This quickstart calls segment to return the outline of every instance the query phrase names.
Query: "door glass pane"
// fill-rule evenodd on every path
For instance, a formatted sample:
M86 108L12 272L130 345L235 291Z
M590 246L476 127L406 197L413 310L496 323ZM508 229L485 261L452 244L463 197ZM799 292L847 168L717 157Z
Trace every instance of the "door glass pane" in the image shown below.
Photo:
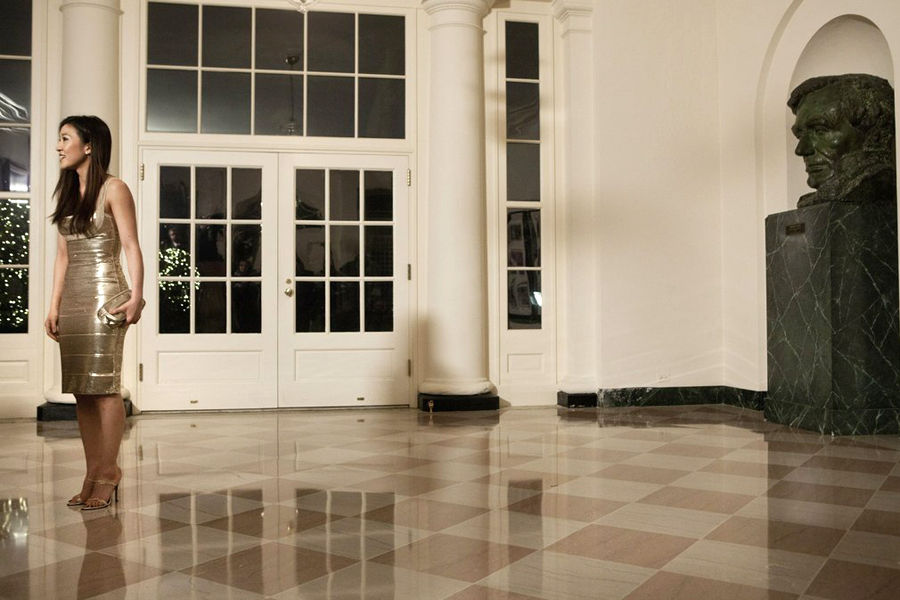
M302 119L303 109L303 81L301 76L269 74L256 74L255 79L256 88L255 101L255 133L262 135L302 135L303 123Z
M190 283L181 281L159 281L159 333L190 333Z
M255 277L261 275L261 255L260 251L261 235L261 225L232 225L232 275L236 277Z
M365 296L365 332L393 331L393 282L365 282L364 286Z
M359 282L354 281L348 282L339 282L331 281L330 286L330 330L334 332L360 332L360 315Z
M214 167L196 167L196 219L224 219L226 207L227 173L226 168Z
M0 54L26 56L31 54L32 8L32 0L3 0L0 22Z
M324 226L297 225L295 228L296 276L325 276L325 230Z
M365 276L391 276L393 272L393 246L392 242L393 228L389 226L365 226Z
M147 131L196 133L197 129L197 71L181 71L158 69L147 69Z
M0 199L0 265L27 265L29 261L29 236L30 216L29 199Z
M195 328L195 333L226 333L226 291L225 282L202 282L197 285L196 295Z
M329 215L331 220L352 221L359 221L359 172L346 170L332 170L329 177L330 189L330 208Z
M31 89L31 60L18 60L0 59L0 95L6 96L0 102L0 121L25 122L30 121Z
M331 256L330 275L335 276L359 276L360 245L359 240L359 226L330 226L330 242Z
M399 79L365 78L360 77L359 82L359 137L403 139L405 136L405 80Z
M261 219L261 186L262 170L257 168L233 168L232 173L232 219Z
M286 70L300 70L303 64L303 21L302 16L299 12L292 10L257 9L256 14L256 48L255 65L257 69Z
M0 127L0 191L26 192L30 190L30 129L22 127Z
M308 76L307 81L308 88L307 125L307 135L311 136L354 137L354 78L348 77Z
M539 79L538 23L506 22L506 77L516 79Z
M305 282L301 281L296 283L296 313L295 332L325 332L325 282Z
M330 72L354 72L354 60L355 14L348 13L311 12L308 16L309 31L308 36L308 67L309 71Z
M214 6L203 6L203 34L202 51L203 65L211 67L250 68L251 12L250 8Z
M192 5L150 2L148 6L148 64L194 66L198 64L197 58L198 44L198 6Z
M539 84L535 83L507 82L507 139L540 140L539 124Z
M541 329L541 322L542 299L541 292L541 271L526 271L519 270L508 272L508 329Z
M507 146L507 201L532 201L537 202L541 200L540 187L540 144L515 143L509 142Z
M196 225L196 264L197 274L201 276L224 276L226 271L225 264L226 246L225 225Z
M297 169L296 174L296 184L295 217L299 220L323 220L325 213L325 170L309 170Z
M28 333L28 269L20 268L0 268L0 334L7 333Z
M160 218L186 219L190 217L190 206L191 188L190 167L162 166L160 170L160 197L159 214Z
M160 277L185 277L190 275L191 260L190 251L190 224L160 223L159 273Z
M389 171L366 171L364 176L365 196L365 221L392 221L392 197L393 173Z
M540 229L540 210L507 209L508 245L508 266L518 266L537 267L541 265Z
M202 76L202 107L201 132L206 133L219 133L250 134L250 73L217 72L203 71Z
M404 17L399 16L359 14L359 73L401 75L405 74L405 44Z
M232 294L231 299L231 333L261 333L261 282L241 281L231 283Z

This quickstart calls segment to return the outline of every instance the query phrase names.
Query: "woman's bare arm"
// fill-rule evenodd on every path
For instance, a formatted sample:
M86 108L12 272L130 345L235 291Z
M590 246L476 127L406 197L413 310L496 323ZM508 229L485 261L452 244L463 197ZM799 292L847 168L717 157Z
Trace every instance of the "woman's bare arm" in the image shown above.
M68 264L67 243L65 237L58 233L57 240L57 251L54 263L51 299L49 310L44 324L47 335L53 340L58 342L58 320L60 303Z
M119 235L126 258L129 274L131 278L132 294L130 300L112 312L126 312L126 323L135 323L139 321L141 315L143 295L143 279L144 271L142 253L140 248L137 227L135 205L132 195L126 184L117 178L108 184L107 199L118 229Z

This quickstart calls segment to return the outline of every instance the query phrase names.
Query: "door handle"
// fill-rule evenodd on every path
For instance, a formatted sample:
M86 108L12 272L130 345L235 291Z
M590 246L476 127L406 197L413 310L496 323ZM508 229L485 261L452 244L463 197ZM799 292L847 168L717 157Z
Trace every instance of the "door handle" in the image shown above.
M289 297L292 297L294 292L293 288L291 287L286 287L284 290L284 294Z

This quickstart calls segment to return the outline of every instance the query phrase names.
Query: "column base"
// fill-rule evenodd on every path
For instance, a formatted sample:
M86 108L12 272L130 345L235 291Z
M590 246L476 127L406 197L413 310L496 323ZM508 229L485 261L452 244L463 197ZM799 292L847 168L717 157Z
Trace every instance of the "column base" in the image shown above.
M495 394L488 392L483 394L465 395L441 394L418 393L418 406L420 410L427 412L466 411L499 410L499 397Z
M41 422L54 421L72 421L77 420L75 404L48 402L37 407L37 421ZM124 404L126 417L133 416L133 406L130 400L126 398L123 400Z
M562 391L558 391L557 396L557 405L567 408L590 408L597 407L598 403L598 395L596 392L582 393L573 393Z

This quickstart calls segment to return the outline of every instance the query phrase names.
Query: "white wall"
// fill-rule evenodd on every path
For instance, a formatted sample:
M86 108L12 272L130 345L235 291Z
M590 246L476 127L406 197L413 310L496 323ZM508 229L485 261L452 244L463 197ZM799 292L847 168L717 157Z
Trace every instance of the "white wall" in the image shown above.
M716 15L715 0L603 0L595 3L596 165L597 238L599 247L598 286L599 387L711 385L721 383L722 367L721 207L720 203Z

